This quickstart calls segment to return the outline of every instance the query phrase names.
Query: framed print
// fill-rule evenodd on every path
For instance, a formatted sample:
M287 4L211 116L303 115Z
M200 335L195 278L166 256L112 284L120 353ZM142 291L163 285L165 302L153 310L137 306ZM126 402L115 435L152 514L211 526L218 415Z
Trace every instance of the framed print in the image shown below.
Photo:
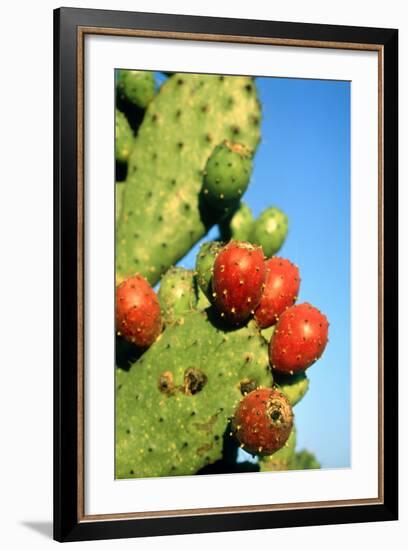
M129 537L358 522L396 520L398 513L397 230L398 30L63 8L54 13L54 248L55 252L54 489L54 538L59 541Z

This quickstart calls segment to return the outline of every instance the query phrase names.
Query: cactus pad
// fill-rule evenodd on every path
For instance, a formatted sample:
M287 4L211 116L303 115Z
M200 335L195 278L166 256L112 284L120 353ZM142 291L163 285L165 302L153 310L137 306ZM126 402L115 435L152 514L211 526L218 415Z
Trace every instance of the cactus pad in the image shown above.
M133 147L134 141L134 137L131 128L127 119L125 115L120 111L116 108L115 121L115 159L119 162L126 163L130 156Z
M155 84L154 73L147 71L119 70L119 74L117 84L117 90L120 99L124 99L130 103L142 109L146 108L154 96L155 90Z
M221 458L222 454L223 435L238 403L242 398L242 385L252 382L258 386L271 387L273 382L268 363L267 345L252 322L246 327L228 332L213 319L211 311L187 313L179 323L169 326L151 348L136 362L125 375L121 373L116 398L116 478L186 475L194 474L201 468Z
M285 394L289 401L292 406L294 406L299 403L306 393L308 389L309 385L309 380L304 372L291 376L279 375L276 381L276 383L281 391Z
M241 241L248 241L250 236L254 219L251 210L243 201L236 209L223 220L220 222L219 227L222 240L227 242L231 239Z
M272 207L265 210L254 222L249 240L255 244L261 245L266 256L269 257L279 251L285 241L288 231L288 219L285 213L274 207Z
M236 205L239 201L247 188L252 170L252 153L244 146L238 143L233 143L226 140L215 147L206 164L205 171L203 192L206 200L212 205L219 210Z
M220 219L220 215L207 208L202 196L203 173L207 160L215 145L226 139L239 142L254 152L259 140L260 109L254 82L250 77L220 76L192 74L175 74L166 81L148 107L138 133L129 163L121 217L117 225L117 240L116 269L120 279L138 271L154 284L167 269L174 264Z

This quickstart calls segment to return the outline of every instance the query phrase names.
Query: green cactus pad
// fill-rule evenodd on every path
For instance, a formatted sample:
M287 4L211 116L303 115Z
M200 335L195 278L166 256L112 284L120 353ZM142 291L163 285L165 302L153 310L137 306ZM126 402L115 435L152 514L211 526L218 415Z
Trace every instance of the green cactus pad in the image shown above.
M128 162L134 143L134 136L128 121L125 115L120 111L116 108L115 115L115 157L116 161L124 163Z
M296 375L291 376L279 375L275 381L281 391L285 394L289 401L292 406L295 406L303 398L307 391L309 386L309 381L305 373L303 372Z
M242 202L235 210L219 223L220 234L223 241L227 242L231 239L241 241L248 241L250 237L251 232L254 219L250 208L246 204Z
M155 81L153 72L129 70L121 69L119 73L117 81L117 91L121 99L124 99L140 108L144 109L153 99L155 92Z
M197 294L197 302L196 309L198 310L202 310L208 308L211 304L209 300L200 287L198 283L198 279L196 274L195 278L196 282Z
M288 231L288 218L282 211L275 207L271 207L264 211L254 222L249 240L255 244L261 245L266 256L270 257L277 252L282 246L286 238Z
M264 329L261 329L261 333L266 342L269 344L276 327L276 325L273 325L269 327Z
M222 211L226 207L230 207L238 203L248 186L252 170L252 154L245 146L238 143L233 143L228 141L224 141L215 147L208 159L205 167L205 171L203 191L206 201L212 206Z
M123 194L125 185L124 182L116 182L115 187L115 214L116 222L119 218L121 213L122 203Z
M212 313L208 311L187 313L180 322L166 328L161 336L121 378L121 383L116 395L116 478L187 475L196 473L199 469L221 458L224 433L239 401L242 397L241 386L243 382L254 381L257 386L270 387L273 382L269 367L267 346L252 322L247 327L227 332L211 317Z
M216 241L210 241L202 244L196 258L196 268L198 285L208 299L211 301L212 291L212 274L214 262L217 255L224 245L220 242Z
M115 371L115 389L116 391L120 390L128 374L128 371L124 369L120 368L116 368Z
M220 213L208 208L202 195L203 171L207 160L215 145L226 139L238 141L254 152L259 141L260 109L255 86L251 78L243 77L185 74L175 74L164 83L146 111L143 122L139 129L132 155L129 161L123 211L117 227L116 269L119 280L137 271L147 278L151 284L155 284L163 273L185 255L190 249L220 218Z
M171 324L182 318L186 313L195 309L198 301L196 283L193 271L185 269L181 267L171 267L164 275L161 280L158 296L164 320L166 324Z

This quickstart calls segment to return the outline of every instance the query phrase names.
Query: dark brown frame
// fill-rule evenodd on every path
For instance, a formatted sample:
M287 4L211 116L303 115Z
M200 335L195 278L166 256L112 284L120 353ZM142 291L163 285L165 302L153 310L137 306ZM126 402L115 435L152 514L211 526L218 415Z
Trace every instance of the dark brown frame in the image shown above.
M55 282L54 465L54 537L59 541L250 529L303 525L388 520L397 519L398 498L397 405L397 159L397 30L380 29L154 14L62 8L54 12L54 98L55 139L54 144ZM379 69L378 93L379 97L378 175L379 205L378 247L379 251L379 284L378 295L379 317L379 369L378 470L379 492L377 498L345 501L294 503L287 505L239 506L224 508L146 512L127 514L85 515L83 462L84 452L83 408L84 404L83 378L84 360L83 316L84 300L83 268L84 264L84 182L83 115L84 37L88 34L98 34L212 41L378 51ZM385 349L389 369L384 370Z

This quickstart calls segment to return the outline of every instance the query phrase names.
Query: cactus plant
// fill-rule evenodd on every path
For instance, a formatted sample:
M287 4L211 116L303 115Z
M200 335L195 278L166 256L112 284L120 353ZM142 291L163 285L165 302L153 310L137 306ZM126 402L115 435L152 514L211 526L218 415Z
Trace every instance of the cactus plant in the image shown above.
M116 426L115 477L120 478L166 476L245 471L269 471L320 467L315 457L307 451L296 452L296 437L292 410L308 391L309 381L303 371L322 355L327 341L327 319L309 304L294 307L299 288L299 270L290 262L274 256L287 237L288 217L277 208L268 208L255 220L250 209L241 199L249 183L253 159L260 137L260 107L253 78L190 74L171 74L155 96L153 72L118 71L116 159L126 168L116 185L116 266L117 280L116 321L119 334L116 338ZM202 243L193 272L175 265L217 223L223 240ZM238 445L259 456L258 464L237 462ZM150 286L160 281L157 296ZM271 267L277 267L273 277L269 276Z
M200 312L187 312L181 321L166 328L162 335L129 370L121 379L117 387L116 408L116 477L121 478L192 474L204 466L221 458L224 433L237 405L242 397L241 385L252 381L256 386L271 387L274 382L268 364L267 344L260 335L254 322L237 330L226 330L208 311Z
M117 225L116 268L119 280L139 270L153 285L167 269L178 261L225 213L206 206L202 193L203 173L208 158L216 145L225 140L238 142L254 153L259 141L260 108L254 83L251 78L243 77L184 74L174 74L161 87L158 93L148 106L137 136L130 159L121 215Z
M222 318L216 301L211 306L199 286L195 272L181 268L171 268L162 278L159 297L166 328L146 352L135 357L131 364L117 369L116 387L116 474L118 478L182 475L211 472L211 464L223 471L240 471L232 464L225 463L226 446L233 450L239 443L254 454L269 456L259 461L260 471L318 467L317 461L306 451L300 454L294 453L293 408L309 389L306 374L289 375L278 371L274 380L270 357L277 346L274 336L280 325L263 329L258 325L254 314L238 329L230 318ZM256 255L254 267L258 266L257 247L233 241L210 257L217 277L218 266L227 286L230 273L222 257L231 250ZM118 300L119 314L133 305L135 292L138 307L143 309L139 301L139 283L149 288L145 280L138 275L125 280L118 288L119 298L123 295L125 300ZM319 332L325 318L314 307L305 305L288 308L281 319L297 307L300 313L300 328L304 331L305 311L309 314L311 328ZM146 306L150 311L153 301L149 291ZM133 326L130 341L138 333ZM245 256L245 261L251 265L252 256ZM215 243L208 243L204 250L208 251ZM305 345L316 345L315 339ZM233 256L232 267L238 263ZM127 296L129 285L133 292ZM143 325L151 318L141 320ZM260 261L265 263L261 254Z

